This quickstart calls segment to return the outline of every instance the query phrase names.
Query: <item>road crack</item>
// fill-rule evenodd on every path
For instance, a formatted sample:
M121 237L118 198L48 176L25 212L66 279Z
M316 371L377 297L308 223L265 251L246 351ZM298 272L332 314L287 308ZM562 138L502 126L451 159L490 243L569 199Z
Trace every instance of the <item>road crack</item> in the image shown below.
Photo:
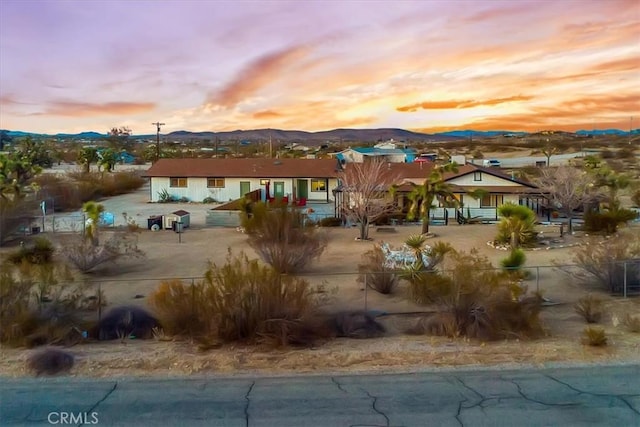
M378 409L376 405L377 405L378 397L371 395L368 391L364 390L363 390L367 395L368 397L372 399L372 409L377 413L381 415L385 418L386 423L385 426L388 427L390 426L390 421L387 415L383 412Z
M544 406L561 407L580 406L580 403L554 403L546 402L532 398L526 395L523 391L520 385L514 380L507 380L516 386L519 393L521 397L528 401L536 403Z
M244 411L245 417L245 426L248 427L249 425L249 413L250 399L249 397L255 385L255 381L253 381L250 386L245 396L246 403Z
M348 393L348 391L343 388L342 384L337 381L334 377L331 377L331 381L336 385L338 389L345 393Z
M629 397L636 397L639 395L627 394L616 394L598 393L590 392L579 389L568 383L552 376L547 374L545 376L553 381L565 386L571 390L579 394L583 394L590 395L596 397L606 397L615 398L623 402L630 410L640 416L640 411L633 406L626 398Z
M116 389L118 385L118 382L115 382L112 388L97 402L90 408L86 411L86 414L90 414L96 410L100 404L106 400ZM84 422L80 424L77 426L80 427L85 424Z

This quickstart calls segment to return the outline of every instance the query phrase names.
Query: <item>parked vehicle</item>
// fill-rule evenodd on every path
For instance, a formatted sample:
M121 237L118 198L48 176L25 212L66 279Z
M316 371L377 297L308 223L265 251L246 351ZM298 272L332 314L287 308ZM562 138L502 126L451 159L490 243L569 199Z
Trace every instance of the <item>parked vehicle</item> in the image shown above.
M499 160L495 159L487 159L483 160L483 166L486 167L501 167L501 163Z

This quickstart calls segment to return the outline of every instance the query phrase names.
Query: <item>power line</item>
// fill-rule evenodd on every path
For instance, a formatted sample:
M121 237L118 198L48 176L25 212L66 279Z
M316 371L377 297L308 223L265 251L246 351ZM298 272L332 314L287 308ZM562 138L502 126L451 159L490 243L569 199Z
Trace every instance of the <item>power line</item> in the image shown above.
M156 153L156 160L157 162L160 158L160 134L161 126L165 125L165 123L157 122L151 123L157 127L157 134Z

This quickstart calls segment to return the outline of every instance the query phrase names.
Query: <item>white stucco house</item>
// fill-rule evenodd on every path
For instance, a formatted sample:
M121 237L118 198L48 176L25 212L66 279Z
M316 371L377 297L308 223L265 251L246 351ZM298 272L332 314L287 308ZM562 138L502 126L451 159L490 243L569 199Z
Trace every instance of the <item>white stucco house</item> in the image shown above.
M233 159L211 158L185 158L183 159L162 159L153 164L144 174L150 181L149 199L153 202L160 201L160 195L164 192L175 198L185 198L191 201L200 202L207 198L211 198L219 202L226 202L238 199L248 193L260 189L263 198L282 198L286 197L290 200L304 199L310 201L333 202L333 191L338 185L337 177L340 165L335 159L276 159L254 158Z

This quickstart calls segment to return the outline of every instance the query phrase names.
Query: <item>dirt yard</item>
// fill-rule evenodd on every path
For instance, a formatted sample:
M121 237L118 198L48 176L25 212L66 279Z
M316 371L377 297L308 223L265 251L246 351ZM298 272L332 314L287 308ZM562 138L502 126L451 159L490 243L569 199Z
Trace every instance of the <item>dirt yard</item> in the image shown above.
M425 309L409 302L402 287L392 296L381 295L371 290L365 291L357 279L357 267L362 254L376 242L384 241L398 247L408 236L419 232L419 226L397 226L394 233L371 228L372 242L356 242L357 229L328 228L329 247L304 275L313 284L322 284L333 291L329 308L333 310L375 310L386 314L380 317L389 330L388 337L364 341L339 338L315 349L289 349L277 350L239 346L226 346L202 352L195 343L160 339L146 341L134 340L95 343L77 346L71 349L80 359L71 374L81 376L222 374L338 372L419 369L441 366L499 364L542 364L550 362L640 362L640 334L626 333L619 321L625 313L640 313L640 298L624 299L601 294L607 301L608 311L601 325L606 329L610 345L604 348L591 348L580 343L581 333L586 324L573 310L572 304L590 291L553 267L543 268L525 283L532 291L539 287L554 305L544 308L542 317L549 334L547 338L528 342L514 341L490 343L422 336L408 336L401 333L409 320L403 313L418 312ZM88 278L103 289L110 306L125 304L145 304L146 296L165 278L196 278L202 276L208 262L223 263L229 249L234 252L245 251L251 258L256 256L246 243L246 236L235 229L204 228L204 214L210 206L197 204L183 205L148 204L148 189L136 193L104 201L106 209L118 216L123 212L136 217L142 226L150 213L168 213L182 208L192 213L192 226L181 235L171 231L154 232L143 229L139 236L139 245L146 253L145 259L124 261L114 268L94 273ZM460 250L475 248L497 265L506 253L486 245L496 234L496 225L434 226L431 231L436 235L430 242L444 240ZM0 375L16 376L25 375L24 360L30 351L23 349L2 348ZM554 262L570 261L571 248L527 251L527 266L552 266ZM557 230L550 228L543 231L552 238ZM60 234L44 233L55 242ZM3 247L0 254L12 249Z

